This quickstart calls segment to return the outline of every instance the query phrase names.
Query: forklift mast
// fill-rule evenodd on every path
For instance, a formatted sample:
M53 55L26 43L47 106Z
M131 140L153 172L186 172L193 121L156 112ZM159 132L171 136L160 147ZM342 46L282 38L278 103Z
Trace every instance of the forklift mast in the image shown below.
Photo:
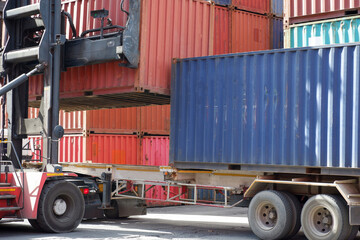
M23 140L29 135L41 135L43 139L43 150L41 158L43 163L43 171L48 164L58 164L58 141L64 135L64 130L59 124L59 90L61 71L66 71L67 68L120 60L119 65L132 68L138 68L139 56L140 6L142 0L129 0L129 11L123 10L124 0L121 0L121 11L128 15L126 26L113 25L109 19L105 27L105 20L109 13L107 9L100 9L91 12L91 16L100 20L101 28L86 30L78 36L70 14L62 11L61 0L39 0L32 4L29 0L7 0L3 12L3 16L7 33L7 38L0 62L0 72L4 79L4 83L0 91L0 96L4 96L8 117L8 140L7 153L3 156L11 160L17 169L22 161L22 148ZM28 119L28 93L29 85L27 81L32 74L42 74L44 85L40 108L39 117L35 119ZM64 28L66 18L69 22L73 34L71 39L66 39ZM20 163L16 160L16 154L20 159Z

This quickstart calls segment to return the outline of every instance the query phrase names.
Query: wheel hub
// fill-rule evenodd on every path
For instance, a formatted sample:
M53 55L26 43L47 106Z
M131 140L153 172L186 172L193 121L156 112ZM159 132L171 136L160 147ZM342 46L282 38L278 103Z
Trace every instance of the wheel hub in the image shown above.
M321 233L325 234L327 233L331 230L332 226L332 216L328 209L326 208L320 208L316 210L313 216L313 226L315 230Z
M54 203L53 208L55 214L61 216L59 215L63 215L66 212L67 208L66 200L65 202L64 200L60 198L61 199L56 199Z
M258 207L256 210L256 214L257 222L259 223L260 227L266 230L272 229L276 224L277 220L277 213L275 207L270 203L265 203L263 204L258 206Z

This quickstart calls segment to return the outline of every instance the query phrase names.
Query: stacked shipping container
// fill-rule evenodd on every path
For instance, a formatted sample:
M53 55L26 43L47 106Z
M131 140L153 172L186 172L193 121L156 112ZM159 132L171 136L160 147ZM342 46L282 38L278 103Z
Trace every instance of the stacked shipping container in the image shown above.
M357 14L360 13L360 1L356 0L326 1L315 0L311 2L303 0L299 0L297 1L286 1L284 33L285 37L285 47L288 48L325 45L327 44L346 43L360 42L359 28L360 24L360 19Z
M270 7L266 5L258 5L249 0L237 2L238 9L216 6L206 1L182 0L154 0L141 2L140 64L138 69L131 69L119 66L119 62L114 62L83 67L71 68L62 74L60 90L61 108L68 111L106 108L139 106L153 104L169 104L171 69L171 59L201 56L224 53L263 50L282 45L272 41L279 41L282 32L271 32L272 21L273 17L263 11L269 12ZM63 8L73 15L76 28L79 32L99 26L99 22L90 17L89 12L94 9L105 8L110 10L109 15L115 25L125 25L126 15L120 11L120 1L100 0L71 0L63 2ZM39 107L42 90L42 76L31 77L29 89L30 106ZM259 8L260 13L244 11L246 5L252 8ZM67 35L71 34L68 28Z
M254 1L247 0L219 1L224 6L218 6L205 1L183 0L156 0L142 2L141 18L140 63L139 69L129 69L118 66L118 62L69 69L62 74L61 89L61 108L69 111L81 109L94 109L108 107L120 107L167 103L170 92L170 75L172 58L179 58L238 52L256 51L282 47L281 39L282 33L282 11L276 1ZM146 165L168 165L169 155L170 105L159 106L68 112L61 111L60 123L65 129L66 134L59 144L59 162ZM79 32L98 26L98 22L90 18L89 14L91 10L102 8L110 9L110 17L114 24L122 25L126 18L120 11L119 1L102 0L63 0L63 8L72 14L77 28ZM38 106L41 94L42 84L41 75L30 79L30 106ZM162 188L155 188L149 195L164 195ZM30 109L29 113L30 117L36 117L38 113L36 109ZM34 135L38 141L41 149L41 139ZM229 1L233 3L234 8L229 8ZM68 36L71 31L67 25Z

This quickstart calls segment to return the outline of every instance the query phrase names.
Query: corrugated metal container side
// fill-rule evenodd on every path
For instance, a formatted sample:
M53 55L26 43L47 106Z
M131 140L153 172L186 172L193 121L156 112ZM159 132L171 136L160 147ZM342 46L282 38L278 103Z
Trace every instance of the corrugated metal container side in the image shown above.
M270 13L270 0L232 0L232 5L236 7L236 8L240 10L244 10L262 14L269 13Z
M95 163L116 164L139 165L139 138L135 135L121 135L99 134L92 134L86 137L86 162Z
M168 166L169 162L169 137L152 136L150 137L145 137L141 139L142 143L141 150L142 148L142 156L141 165L158 166ZM152 189L146 193L146 197L151 198L156 198L166 200L166 190L159 186L157 186ZM151 207L159 206L163 206L178 205L173 203L157 201L147 201L147 205ZM172 186L171 191L171 197L177 195L179 191L178 188L173 188Z
M243 11L234 10L236 11L231 11L231 48L230 48L232 52L243 52L252 51L267 50L271 48L270 41L270 19L266 16L256 14Z
M169 135L170 131L170 105L163 105L159 106L134 107L130 108L110 109L70 112L60 111L59 124L63 126L67 134L84 133L88 134L93 133L131 134L135 134L139 133L157 135ZM39 108L29 108L28 113L29 118L36 118L39 112Z
M213 11L214 15L214 49L213 53L216 55L221 54L226 54L231 52L231 27L230 23L231 19L231 14L229 9L227 8L215 6Z
M156 135L169 135L170 133L170 105L165 105L163 106L157 106L141 107L140 110L140 116L137 117L140 119L140 132L147 134Z
M86 132L93 133L114 133L131 134L139 132L141 128L140 123L140 107L135 107L133 108L107 109L99 110L93 110L84 112L85 116L83 128Z
M86 161L85 155L86 153L86 138L81 135L66 135L60 140L59 145L59 162L62 163L85 163Z
M323 167L320 172L330 174L340 171L359 174L360 160L358 150L360 146L359 136L360 74L360 44L349 44L345 46L335 45L313 48L276 50L265 52L237 54L178 60L174 63L172 87L171 118L170 161L180 168L208 168L231 169L241 167L242 170L256 169L262 171L298 171L305 172L306 167Z
M271 13L276 17L278 17L283 18L284 14L284 8L283 6L284 0L271 0Z
M58 161L61 163L71 162L69 163L83 163L85 162L84 158L85 154L84 150L87 149L83 147L87 144L83 135L76 134L78 135L65 135L60 139L59 146L59 157ZM33 155L32 160L41 160L40 155L43 149L43 141L41 136L36 135L34 136L28 136L28 140L24 140L23 145L27 144L28 142L32 141L34 145L34 149L39 149L41 152L37 150L33 153L29 150L23 150L23 155Z
M288 28L290 25L298 23L304 23L312 21L317 21L334 18L343 17L349 15L360 14L360 0L343 0L335 1L331 0L326 1L322 0L312 0L314 1L306 0L295 0L293 1L284 1L284 14L285 28Z
M168 136L162 136L164 137L156 136L147 137L142 138L142 158L141 165L158 166L168 166L169 164L169 142L170 140Z
M153 0L151 1L142 1L141 12L140 64L138 69L131 69L123 67L119 67L118 62L113 62L82 67L72 68L62 74L60 85L61 108L68 111L110 107L126 107L150 104L164 104L169 103L171 68L171 58L178 58L210 55L212 49L211 42L213 37L210 30L210 19L211 5L205 2L189 0ZM94 20L90 17L90 10L105 8L110 10L109 15L115 25L125 25L126 15L120 11L120 1L104 0L77 0L75 1L65 1L63 7L68 10L74 15L74 21L79 32L98 26L99 22ZM40 76L30 78L29 92L32 107L39 107L40 101L35 98L41 95L43 84ZM134 99L133 104L121 99ZM111 100L100 96L104 95L112 96ZM146 94L146 101L143 100Z
M272 42L272 49L279 49L284 48L284 40L283 23L283 19L281 18L272 18L271 20L271 24Z
M360 6L360 1L358 0L324 0L291 0L287 1L290 6L290 17L296 17L323 13L336 11L354 8L359 8Z
M340 18L323 21L302 24L290 25L290 34L285 34L286 38L291 38L288 40L291 48L299 47L316 46L329 44L344 43L352 43L360 41L360 16L356 16L352 17Z

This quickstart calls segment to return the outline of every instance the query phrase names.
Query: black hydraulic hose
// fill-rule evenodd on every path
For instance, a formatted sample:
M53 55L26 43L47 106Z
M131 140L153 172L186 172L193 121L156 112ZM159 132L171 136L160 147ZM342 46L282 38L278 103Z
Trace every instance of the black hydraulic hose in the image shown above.
M77 32L74 24L73 21L71 14L63 10L62 13L66 16L67 16L70 26L72 30L73 36L73 38L77 38Z
M120 5L121 7L121 11L122 11L127 14L128 18L129 18L129 12L127 11L123 8L124 0L122 0Z

